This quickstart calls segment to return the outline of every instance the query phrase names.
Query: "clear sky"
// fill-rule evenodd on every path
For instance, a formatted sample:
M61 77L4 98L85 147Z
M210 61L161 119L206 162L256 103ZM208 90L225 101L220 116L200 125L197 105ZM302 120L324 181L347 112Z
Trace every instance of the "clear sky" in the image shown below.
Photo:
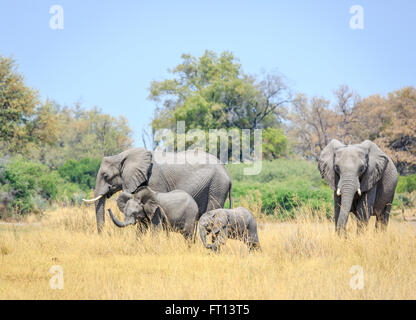
M407 85L416 86L416 0L384 1L379 0L271 1L254 0L190 1L173 1L23 0L0 0L0 54L14 57L26 79L26 83L39 91L43 99L50 98L65 106L81 100L84 107L98 106L106 113L126 116L134 132L136 145L141 146L141 130L149 125L155 104L147 99L150 81L166 79L167 69L179 64L182 52L198 56L208 49L218 52L230 50L239 58L245 72L253 74L277 69L286 76L293 91L332 98L332 91L341 84L346 84L363 96L378 93L384 94ZM64 30L54 30L50 26L50 7L56 4L64 9ZM364 29L350 29L350 8L354 5L361 5L364 11Z

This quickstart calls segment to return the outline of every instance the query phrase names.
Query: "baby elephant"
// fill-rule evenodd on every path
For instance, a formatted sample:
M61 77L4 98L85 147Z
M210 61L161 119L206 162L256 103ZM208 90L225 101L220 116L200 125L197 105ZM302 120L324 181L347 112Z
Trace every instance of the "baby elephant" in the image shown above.
M193 239L195 234L197 220L199 216L197 203L189 194L181 190L175 190L166 193L156 192L146 186L141 188L133 195L128 193L122 192L117 200L118 206L125 216L125 221L121 222L115 217L110 208L108 211L112 220L116 226L121 227L136 224L138 221L141 225L150 226L156 226L161 225L166 230L171 229L180 233L188 240Z
M209 211L202 215L199 221L200 237L205 247L214 251L219 251L221 245L225 244L227 238L245 241L250 250L256 249L261 250L257 232L257 224L251 212L245 208L240 207L235 209L218 209ZM212 234L212 244L207 244L206 239L207 234Z

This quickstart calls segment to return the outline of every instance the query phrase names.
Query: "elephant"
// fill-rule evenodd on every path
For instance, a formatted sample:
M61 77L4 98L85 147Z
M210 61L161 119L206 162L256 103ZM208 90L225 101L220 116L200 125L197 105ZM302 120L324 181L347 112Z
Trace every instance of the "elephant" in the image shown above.
M335 228L338 233L346 234L346 226L350 211L357 217L358 228L356 229L360 232L368 225L368 221L371 215L376 215L376 228L380 230L385 230L388 224L390 211L398 180L398 174L395 166L392 160L374 143L368 140L365 141L360 144L345 145L334 138L322 151L319 157L318 165L321 175L327 182L334 191Z
M187 193L181 190L175 190L165 193L157 192L146 186L142 186L134 195L123 192L118 196L117 203L119 208L125 216L124 222L120 222L113 214L110 208L108 211L111 218L115 225L119 227L124 227L135 224L138 222L148 226L162 226L166 231L170 230L179 232L188 240L194 239L199 212L198 206L194 199Z
M225 244L227 238L232 239L241 240L248 245L250 251L255 250L261 250L257 232L257 224L255 219L251 212L245 208L241 207L234 209L217 209L209 211L202 215L199 221L199 227L200 237L205 247L216 252L220 251L221 245ZM206 238L210 233L212 236L212 244L208 244Z
M165 153L169 157L173 156L178 160L173 163L168 163L161 161L156 161L155 152L151 152L143 148L133 148L113 156L103 157L96 179L94 194L94 199L84 201L95 204L97 227L99 233L101 232L105 222L105 206L106 198L110 198L116 192L122 190L133 195L140 186L147 185L153 190L159 192L167 192L177 189L183 190L193 197L199 207L199 215L210 210L224 207L228 192L230 205L232 208L232 188L231 179L223 164L214 156L200 150L196 151L192 150L175 153Z

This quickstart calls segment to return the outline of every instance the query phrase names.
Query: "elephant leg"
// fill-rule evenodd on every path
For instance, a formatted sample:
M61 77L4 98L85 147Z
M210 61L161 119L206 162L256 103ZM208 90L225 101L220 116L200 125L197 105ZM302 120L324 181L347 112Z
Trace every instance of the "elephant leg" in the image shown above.
M183 232L181 232L185 239L187 243L188 247L190 247L192 243L195 243L196 224L194 223L190 224L187 224L184 229Z
M217 232L213 232L212 238L213 246L213 250L218 252L220 251L220 247L226 244L228 232L227 229L229 228L225 227L219 228Z
M193 222L192 235L192 241L195 245L196 241L197 233L197 222L195 222L194 224Z
M387 203L384 209L382 224L386 229L387 226L389 221L390 213L392 205L390 202L388 205Z
M167 224L163 224L163 229L165 232L167 238L169 238L169 233L170 235L169 230L169 226Z
M137 223L136 234L136 238L139 240L143 235L149 231L150 227L148 223L149 222L138 221Z
M368 224L368 219L362 219L358 218L358 214L357 217L357 234L362 234L367 230Z
M208 199L208 202L206 212L213 210L218 209L223 207L219 201L214 197L210 195Z
M358 200L355 211L357 219L357 233L361 233L366 230L368 226L368 222L371 216L374 212L374 205L376 193L376 188L364 193Z
M211 249L215 252L219 253L221 250L221 246L226 243L225 242L220 233L215 234L214 232L212 235L212 244Z
M185 232L181 232L184 238L187 245L188 249L192 247L191 246L193 242L193 234L192 232L184 231Z
M365 232L367 230L369 217L370 216L365 206L361 205L362 206L357 206L357 208L355 212L354 213L357 219L357 234L361 234Z
M260 251L260 252L262 251L261 248L260 244L257 242L248 242L248 247L250 252L256 251Z
M384 231L385 231L389 221L390 213L394 196L394 194L387 198L388 199L385 198L378 201L375 206L376 222L376 226L377 230Z
M381 213L377 215L376 220L376 229L381 231L385 231L387 227L389 220L391 208L391 204L387 204L384 208Z

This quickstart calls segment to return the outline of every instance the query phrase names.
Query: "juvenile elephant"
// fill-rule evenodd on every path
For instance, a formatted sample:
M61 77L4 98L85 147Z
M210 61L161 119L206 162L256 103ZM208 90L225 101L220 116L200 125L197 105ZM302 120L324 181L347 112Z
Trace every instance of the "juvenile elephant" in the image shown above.
M377 145L370 141L366 140L360 144L350 145L345 145L334 139L324 148L320 155L318 167L323 178L325 178L329 185L334 191L334 206L336 231L345 233L348 217L350 212L354 213L358 220L358 228L359 232L365 225L366 226L371 215L376 215L376 227L384 229L387 225L398 179L397 171L392 161Z
M110 208L108 211L111 218L115 225L119 227L123 227L135 224L138 222L147 226L156 226L160 225L166 230L172 230L180 233L188 240L193 239L195 235L196 225L198 217L198 207L194 199L187 193L181 190L175 190L167 193L157 192L148 187L140 187L136 194L132 195L124 192L121 193L117 200L119 208L125 216L124 222L120 222L113 214Z
M257 232L257 224L251 212L241 206L235 209L220 209L212 210L202 215L199 222L200 237L205 247L214 251L219 251L221 245L225 244L227 238L232 239L241 240L247 244L250 250L256 249L260 250L260 245ZM212 244L207 244L206 236L210 234L212 235Z

